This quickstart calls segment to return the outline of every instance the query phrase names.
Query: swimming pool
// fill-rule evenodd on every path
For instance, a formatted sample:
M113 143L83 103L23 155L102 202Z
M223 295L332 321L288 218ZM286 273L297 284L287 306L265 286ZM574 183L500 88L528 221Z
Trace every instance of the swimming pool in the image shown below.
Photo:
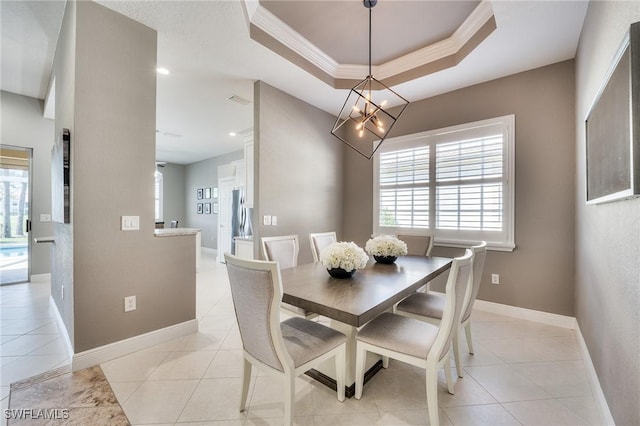
M0 247L0 256L5 257L13 257L26 256L28 253L28 245L22 246L6 246Z

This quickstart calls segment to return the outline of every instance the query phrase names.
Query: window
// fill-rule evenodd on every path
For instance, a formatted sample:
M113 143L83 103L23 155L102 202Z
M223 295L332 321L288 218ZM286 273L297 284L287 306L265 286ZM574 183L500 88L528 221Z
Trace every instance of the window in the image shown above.
M514 115L390 139L383 144L376 155L374 170L374 233L419 233L422 228L434 230L436 244L447 246L466 246L481 240L486 240L491 248L497 250L510 250L514 249L514 195Z
M155 221L162 221L163 213L162 209L163 189L163 174L156 170L154 176L155 178L154 193Z

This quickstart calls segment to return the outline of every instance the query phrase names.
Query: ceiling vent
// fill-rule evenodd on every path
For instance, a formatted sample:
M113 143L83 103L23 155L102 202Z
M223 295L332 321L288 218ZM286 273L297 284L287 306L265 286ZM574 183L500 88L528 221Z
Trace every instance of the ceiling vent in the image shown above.
M238 95L235 94L228 98L228 99L233 102L235 102L242 105L247 105L251 102L250 101Z

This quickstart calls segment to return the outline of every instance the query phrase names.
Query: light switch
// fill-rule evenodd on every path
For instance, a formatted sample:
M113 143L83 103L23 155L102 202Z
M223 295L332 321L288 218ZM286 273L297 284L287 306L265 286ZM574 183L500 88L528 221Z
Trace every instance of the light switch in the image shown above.
M121 216L121 230L125 231L138 230L139 230L139 216Z
M270 226L272 222L272 217L269 215L264 215L263 218L263 225L268 226Z
M277 226L277 216L273 215L271 219L271 225L273 226Z

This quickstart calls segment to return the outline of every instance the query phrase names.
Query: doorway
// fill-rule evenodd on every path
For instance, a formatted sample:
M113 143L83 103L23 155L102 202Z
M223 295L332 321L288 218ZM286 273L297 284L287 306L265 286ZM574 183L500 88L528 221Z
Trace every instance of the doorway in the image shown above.
M32 148L15 147L7 145L0 145L0 281L0 285L11 284L26 282L30 280L30 261L31 245L29 234L31 227L31 170Z

